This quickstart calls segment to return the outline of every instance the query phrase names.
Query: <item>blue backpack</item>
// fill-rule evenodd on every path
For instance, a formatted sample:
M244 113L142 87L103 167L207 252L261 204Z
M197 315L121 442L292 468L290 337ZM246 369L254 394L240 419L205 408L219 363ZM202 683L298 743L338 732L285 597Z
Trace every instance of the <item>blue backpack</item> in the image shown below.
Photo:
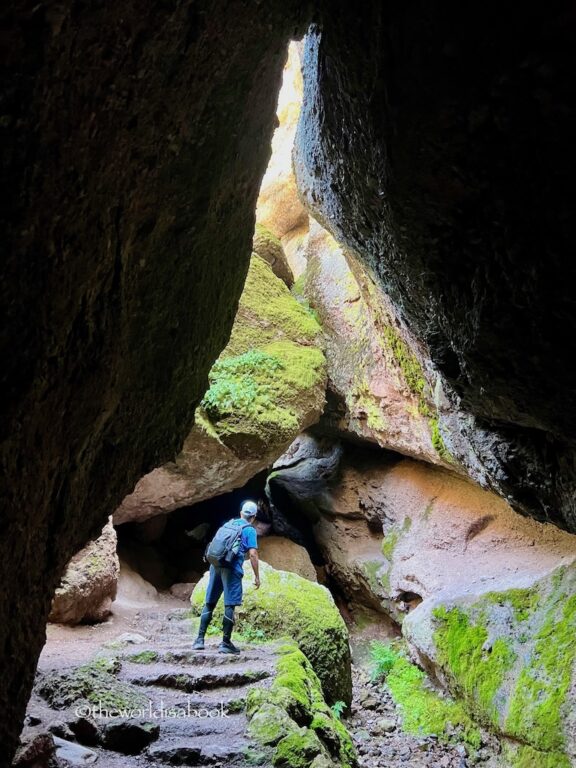
M239 526L232 521L228 521L216 533L214 537L207 547L205 554L205 561L217 567L232 567L234 561L238 555L240 548L242 531L251 524L249 522Z

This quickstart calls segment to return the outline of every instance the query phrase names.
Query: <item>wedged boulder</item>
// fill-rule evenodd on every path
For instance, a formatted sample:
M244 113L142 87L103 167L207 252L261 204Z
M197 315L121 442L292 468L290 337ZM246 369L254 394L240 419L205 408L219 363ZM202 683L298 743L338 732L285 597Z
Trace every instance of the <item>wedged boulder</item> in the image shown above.
M261 559L276 569L294 573L310 581L317 582L317 574L306 548L282 536L266 536L258 539L259 555Z
M167 464L143 477L114 514L115 523L146 519L226 492L240 486L279 457L299 433L318 420L323 409L326 380L324 355L319 346L320 328L314 316L296 301L282 281L274 275L269 265L257 255L253 255L229 343L209 374L210 387L196 413L195 424L175 462Z
M432 383L436 376L424 368L425 355L398 319L389 300L350 250L342 248L331 235L312 219L306 248L307 268L297 287L318 315L323 329L330 387L345 405L345 413L332 424L336 429L414 458L448 466L456 464L444 444L439 425L439 409L434 400Z
M278 277L290 288L294 282L294 277L290 266L287 260L282 244L278 238L261 224L257 223L255 230L253 242L253 251L271 266L273 272Z
M541 579L533 579L526 573L514 579L500 580L492 591L476 589L475 593L453 587L426 601L407 617L402 628L421 664L432 670L447 687L462 700L475 718L500 734L512 740L505 748L506 761L515 766L550 766L568 768L576 763L576 566L574 562L553 570Z
M253 587L250 564L245 563L244 600L241 608L237 613L237 628L239 632L260 630L266 639L281 638L292 638L311 663L322 684L324 694L329 702L342 701L349 705L351 698L351 663L347 629L328 589L292 573L276 570L265 563L261 563L261 586L258 591ZM204 602L208 580L207 572L192 593L191 602L194 613L200 615ZM221 622L223 609L221 600L214 614L214 621Z
M102 622L110 615L112 604L116 596L120 566L116 550L117 542L116 533L110 519L97 539L91 542L72 558L54 596L49 617L49 622L65 624L77 624L83 622Z

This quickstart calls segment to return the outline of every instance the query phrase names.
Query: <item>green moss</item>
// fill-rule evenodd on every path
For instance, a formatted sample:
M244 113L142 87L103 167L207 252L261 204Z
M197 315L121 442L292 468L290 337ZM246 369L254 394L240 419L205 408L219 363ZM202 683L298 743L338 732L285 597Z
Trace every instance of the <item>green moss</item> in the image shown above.
M515 659L516 655L504 638L499 638L488 644L488 630L482 622L472 623L465 612L457 608L449 610L438 608L432 613L438 624L434 637L440 664L449 670L456 686L478 719L494 724L498 724L499 712L495 702L495 697Z
M400 537L400 531L392 529L386 536L383 541L382 546L382 553L390 563L392 560L393 554L397 544Z
M382 584L382 576L381 572L384 568L384 563L380 560L376 560L374 561L364 561L362 565L367 580L372 591L376 594L381 590Z
M68 707L80 700L85 700L94 705L110 710L139 709L147 705L147 698L133 689L131 685L117 680L115 676L121 667L117 659L106 658L102 657L67 672L57 673L44 676L38 686L38 691L54 708L59 709Z
M126 659L131 662L139 664L150 664L158 661L159 655L157 651L151 650L146 650L138 653L127 656Z
M209 373L209 388L195 414L195 422L208 436L227 444L242 437L244 450L259 453L271 446L285 444L301 430L303 415L322 409L326 375L326 362L319 345L320 327L310 312L300 305L282 281L276 277L267 263L257 255L253 255L229 342Z
M322 745L315 733L309 729L302 728L282 739L278 745L273 758L273 765L277 768L308 768L315 757L323 752Z
M531 614L535 611L538 606L540 599L538 592L533 589L511 589L504 592L495 592L487 593L484 598L490 603L500 605L510 605L513 610L515 619L520 622L527 620Z
M454 463L454 459L453 457L446 447L439 427L439 421L437 416L433 416L428 419L432 444L437 453L442 460L448 463Z
M403 729L410 733L421 735L436 735L441 741L450 741L456 729L460 738L475 748L480 747L481 737L478 729L460 704L447 698L442 698L429 687L425 673L407 660L402 652L392 645L375 642L370 646L374 665L375 678L384 680L395 702L401 711Z
M101 553L95 552L90 554L86 563L86 571L90 576L94 576L99 573L106 569L106 561L104 557Z
M347 629L330 593L325 587L302 578L295 574L276 570L261 562L262 588L256 592L251 584L246 586L243 605L237 619L237 629L240 633L262 630L269 639L287 637L295 641L308 658L321 681L326 696L330 702L342 700L348 704L351 699L351 680L350 655ZM196 613L201 613L207 582L206 574L192 593L191 603ZM222 614L222 606L218 605L213 624L219 625Z
M209 376L210 387L200 406L222 439L231 434L246 434L267 445L282 443L299 431L303 403L311 392L316 401L325 377L325 359L321 350L313 346L304 346L288 341L277 341L257 350L252 350L238 357L222 359L215 364Z
M433 415L428 404L429 398L428 385L421 365L419 361L409 348L396 329L391 325L386 325L383 330L383 336L385 341L402 373L407 385L410 390L418 399L418 405L420 413L424 416L431 416Z
M315 344L321 330L317 320L300 304L281 280L274 275L270 266L260 257L253 255L230 339L221 357L232 357L242 354L252 348L257 348L277 340L289 340L299 344Z
M572 669L576 655L576 595L567 591L560 586L554 586L553 593L547 597L545 605L545 616L536 635L532 652L528 661L523 667L512 695L506 726L508 732L537 748L546 751L561 751L566 744L562 726L562 711L571 682Z
M381 400L373 395L366 380L362 379L348 396L347 399L349 407L354 410L365 415L366 419L366 425L372 430L384 432L388 427L388 423L383 414L380 404Z
M513 768L570 768L571 764L566 755L561 753L546 753L535 749L527 745L505 749L507 763Z
M285 710L275 704L266 702L253 714L249 724L249 735L263 745L272 746L276 745L279 741L298 729L297 724L289 716Z
M247 713L250 720L250 733L260 744L277 746L272 760L274 765L292 766L309 765L318 754L329 755L343 768L353 768L357 763L355 750L347 730L334 715L324 699L320 682L306 656L295 645L288 644L278 649L277 674L270 689L253 689L247 696Z

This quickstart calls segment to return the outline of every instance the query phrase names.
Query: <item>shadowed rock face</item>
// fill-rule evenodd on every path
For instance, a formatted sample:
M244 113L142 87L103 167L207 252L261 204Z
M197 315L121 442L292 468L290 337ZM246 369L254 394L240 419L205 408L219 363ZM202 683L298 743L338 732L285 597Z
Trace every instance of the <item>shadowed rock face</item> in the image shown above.
M320 26L308 37L304 59L304 105L300 120L295 161L299 186L311 207L339 240L354 248L372 268L412 331L428 346L430 356L453 389L452 398L473 416L471 422L462 424L494 487L518 508L576 529L574 470L576 359L567 353L565 340L576 333L574 236L575 90L574 11L567 1L518 11L492 1L478 6L436 1L354 7L332 2Z
M249 260L257 191L268 160L276 100L288 43L300 22L297 2L227 2L82 5L66 1L56 7L15 3L0 13L7 66L2 84L3 184L2 218L4 254L0 286L2 362L1 469L2 481L0 639L3 672L0 682L0 751L7 762L15 746L52 596L66 562L92 536L97 535L107 517L143 473L173 457L189 429L194 408L206 388L208 370L227 340Z

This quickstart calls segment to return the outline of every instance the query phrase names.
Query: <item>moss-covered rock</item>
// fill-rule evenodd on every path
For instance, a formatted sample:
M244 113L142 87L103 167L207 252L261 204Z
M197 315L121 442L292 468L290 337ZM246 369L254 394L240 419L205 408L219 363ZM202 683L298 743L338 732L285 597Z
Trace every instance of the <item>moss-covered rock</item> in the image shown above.
M285 637L293 639L310 661L322 684L325 696L331 703L339 700L349 704L351 700L351 678L350 653L347 629L330 593L325 587L302 578L295 574L276 570L262 562L260 568L262 587L257 591L246 577L244 602L237 616L237 629L240 633L244 631L258 629L264 632L267 639ZM191 599L192 606L196 614L200 613L204 602L208 578L206 573L194 590ZM223 608L220 603L215 614L215 621L221 621ZM290 685L295 695L300 695L303 689Z
M115 659L102 657L68 671L42 675L36 685L36 690L53 708L64 709L79 701L87 701L91 704L104 710L115 711L141 709L147 705L147 698L127 683L118 680L116 676L120 670L120 663Z
M253 251L270 265L275 275L281 279L289 288L294 284L294 277L281 242L271 231L261 224L257 222L253 240Z
M261 745L275 747L272 759L273 765L282 768L307 768L311 765L332 765L344 768L353 768L357 764L355 751L350 737L345 728L333 714L325 700L320 681L307 657L293 644L287 644L280 649L276 677L269 689L256 688L249 693L247 701L247 713L250 720L249 732Z
M326 376L325 358L320 346L321 329L313 315L292 296L288 288L263 259L253 254L229 342L209 373L209 387L195 415L195 424L175 462L167 464L142 478L131 495L126 498L114 517L116 523L140 520L218 495L245 484L253 476L273 463L285 450L297 435L320 418L325 402Z
M500 734L509 737L521 746L510 749L509 763L515 766L568 765L576 759L576 736L573 713L576 706L576 564L558 569L529 587L488 593L478 597L442 601L430 613L418 611L407 619L404 629L422 652L422 645L417 641L427 633L433 637L424 652L454 693L462 699L470 713L480 722Z

